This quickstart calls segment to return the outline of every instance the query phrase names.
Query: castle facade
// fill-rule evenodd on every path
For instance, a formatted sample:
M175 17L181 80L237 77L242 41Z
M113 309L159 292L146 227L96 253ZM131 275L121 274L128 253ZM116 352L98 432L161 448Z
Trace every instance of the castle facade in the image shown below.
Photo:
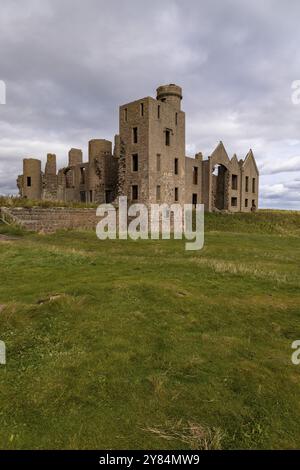
M27 158L23 160L23 174L18 177L17 184L21 196L35 200L50 200L68 202L99 203L112 203L120 196L127 196L129 203L164 203L171 204L175 202L192 204L203 203L207 211L247 212L258 208L259 174L252 150L247 153L245 159L238 159L236 155L229 157L221 141L209 157L205 160L201 152L197 153L194 158L186 157L185 134L185 113L181 110L182 89L174 83L157 88L157 98L147 97L119 106L119 132L114 139L114 149L111 141L100 139L90 140L88 148L88 161L84 163L82 150L73 148L69 152L67 166L57 171L56 158L55 154L48 154L44 172L42 168L41 161L35 158Z

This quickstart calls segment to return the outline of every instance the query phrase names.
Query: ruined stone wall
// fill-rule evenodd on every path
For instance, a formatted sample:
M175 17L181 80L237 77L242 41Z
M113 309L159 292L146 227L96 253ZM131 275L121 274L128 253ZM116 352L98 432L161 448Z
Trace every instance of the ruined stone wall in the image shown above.
M24 176L22 175L18 175L16 182L17 182L17 186L19 191L19 195L22 197L24 197Z
M127 175L126 164L127 160L126 159L126 149L125 144L121 139L120 144L120 150L118 166L118 180L117 193L117 197L124 196L122 195L127 195L127 188L126 173Z
M241 197L241 210L244 212L250 212L253 202L258 209L258 195L259 181L259 177L253 157L248 158L247 159L248 155L245 160L244 164L241 165L241 187L240 189L241 193L240 199ZM248 176L248 189L246 183L246 179ZM253 186L253 178L254 180L254 189Z
M197 203L200 204L202 203L202 154L200 153L193 158L187 157L185 159L185 203L189 204L193 204L193 195L197 195ZM195 185L195 179L194 175L193 168L197 168L198 174L197 182Z
M113 202L117 196L118 176L118 169L119 159L113 156L107 155L105 157L105 184L106 198L106 202Z
M83 161L82 149L77 149L73 148L69 151L68 158L68 166L75 166L81 164Z
M88 169L89 177L88 189L89 191L89 202L106 203L106 158L108 157L112 158L112 142L104 139L94 139L89 142L89 171Z
M212 197L210 189L211 187L211 179L212 181L211 168L210 161L209 159L202 162L202 203L204 204L205 210L206 211L210 211L211 209L211 201Z
M230 180L228 184L229 186L228 193L229 191L228 198L228 207L231 212L239 212L241 209L240 191L241 187L241 172L240 167L237 158L235 154L231 160L230 171ZM234 179L236 180L234 183Z
M47 154L47 161L45 167L45 175L56 175L56 155L54 154Z
M45 172L42 178L42 194L41 198L44 200L57 200L58 196L57 192L58 188L58 181L56 171L56 154L47 154L47 160L45 168Z
M32 208L1 208L1 215L7 222L16 224L25 230L49 233L64 229L74 229L95 230L96 226L100 219L96 215L96 209L92 209L86 208L82 209L72 208L46 208L34 207Z

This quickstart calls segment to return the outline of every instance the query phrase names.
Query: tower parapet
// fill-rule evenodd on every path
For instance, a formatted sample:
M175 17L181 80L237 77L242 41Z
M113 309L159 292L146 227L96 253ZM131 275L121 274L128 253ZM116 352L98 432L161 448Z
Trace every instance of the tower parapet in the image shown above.
M169 104L179 111L180 111L181 107L182 93L182 88L174 84L170 84L168 85L164 85L157 88L157 100L168 103Z

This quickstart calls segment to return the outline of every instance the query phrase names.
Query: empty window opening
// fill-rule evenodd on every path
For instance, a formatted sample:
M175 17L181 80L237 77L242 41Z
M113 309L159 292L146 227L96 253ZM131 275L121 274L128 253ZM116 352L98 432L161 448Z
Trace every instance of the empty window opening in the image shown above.
M133 154L132 157L132 171L137 172L138 170L138 154Z
M161 187L158 185L156 188L156 200L159 201L160 201L161 197Z
M247 209L248 205L248 199L245 199L245 206Z
M85 203L86 201L86 192L84 191L80 191L80 202Z
M72 188L73 186L73 174L71 170L70 170L65 173L66 188Z
M133 143L136 144L138 143L138 129L139 128L135 127L133 129Z
M144 103L141 103L140 108L141 115L143 118L144 114Z
M175 116L175 123L177 127L178 121L178 114L176 111Z
M178 158L175 158L174 163L174 171L175 175L178 175Z
M175 187L174 196L175 202L178 202L179 196L179 192L178 187Z
M231 200L231 206L233 207L237 207L237 197L232 197Z
M198 183L198 167L193 167L193 184L197 185Z
M197 204L197 195L195 192L192 196L192 202L193 206L196 206Z
M161 170L161 155L159 154L157 154L156 159L156 166L157 172L160 172Z
M249 190L249 178L250 177L246 176L245 183L245 191L248 192Z
M157 112L157 116L159 120L160 118L160 105L158 105Z
M165 144L166 146L170 146L170 130L166 130L165 133Z
M29 175L27 178L27 187L31 187L31 178Z
M132 188L132 200L137 200L138 198L138 187L137 185L133 185Z
M127 122L128 114L127 108L125 108L124 111L124 118L125 122Z
M85 184L85 167L81 168L80 169L80 184Z
M232 188L233 190L237 190L238 188L238 176L234 174L232 174Z
M105 197L106 203L110 203L113 202L113 191L111 190L106 190L105 193Z
M256 191L256 182L255 178L252 178L252 192L255 193Z
M213 206L219 210L224 210L228 209L229 202L227 197L228 193L227 185L227 181L230 181L228 171L224 165L220 164L217 164L213 166L212 179Z

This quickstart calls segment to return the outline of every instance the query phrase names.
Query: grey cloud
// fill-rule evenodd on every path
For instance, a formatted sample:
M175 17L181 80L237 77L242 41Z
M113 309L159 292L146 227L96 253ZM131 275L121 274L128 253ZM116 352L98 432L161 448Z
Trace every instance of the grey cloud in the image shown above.
M118 127L118 105L149 94L154 95L156 86L166 82L176 82L184 88L183 107L187 114L187 145L189 154L200 150L209 155L219 140L223 140L230 155L235 152L243 158L251 146L256 156L265 187L262 191L261 204L265 206L274 202L295 206L287 191L276 200L271 188L276 184L286 184L284 172L289 172L291 181L298 175L300 148L300 106L293 106L291 100L291 82L300 78L300 58L298 52L300 3L292 0L287 4L278 0L243 2L236 0L189 1L171 0L149 2L137 0L120 1L88 0L23 0L2 0L0 20L0 78L7 82L7 106L0 106L0 193L9 192L15 187L15 177L20 171L23 157L30 154L44 159L47 152L57 152L59 164L65 164L68 149L72 146L81 147L86 152L88 139L96 137L112 138Z

